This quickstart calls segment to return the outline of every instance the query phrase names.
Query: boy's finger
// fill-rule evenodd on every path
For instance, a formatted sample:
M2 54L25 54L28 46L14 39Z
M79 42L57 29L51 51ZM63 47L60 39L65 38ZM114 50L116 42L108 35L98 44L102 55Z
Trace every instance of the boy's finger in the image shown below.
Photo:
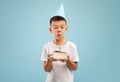
M49 54L48 57L52 56L52 54Z

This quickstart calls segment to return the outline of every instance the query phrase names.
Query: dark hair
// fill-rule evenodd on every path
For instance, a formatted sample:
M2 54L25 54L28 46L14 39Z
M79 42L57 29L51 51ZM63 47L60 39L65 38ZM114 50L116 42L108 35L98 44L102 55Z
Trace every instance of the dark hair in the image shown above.
M67 23L66 19L60 16L53 16L50 20L50 24L54 21L59 21L63 20Z

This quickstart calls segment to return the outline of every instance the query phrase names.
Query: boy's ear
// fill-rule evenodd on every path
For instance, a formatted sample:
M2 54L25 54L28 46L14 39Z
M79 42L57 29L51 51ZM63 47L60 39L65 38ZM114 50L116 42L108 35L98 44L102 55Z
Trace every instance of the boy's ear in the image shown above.
M66 25L66 30L67 32L68 28Z
M52 34L52 30L51 27L49 27L49 30Z

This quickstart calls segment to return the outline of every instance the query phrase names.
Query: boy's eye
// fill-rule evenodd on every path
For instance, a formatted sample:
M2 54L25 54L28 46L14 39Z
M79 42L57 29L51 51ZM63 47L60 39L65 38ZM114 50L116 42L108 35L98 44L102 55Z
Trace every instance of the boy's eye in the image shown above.
M62 26L61 28L63 29L65 27Z
M54 29L57 29L59 27L54 27Z
M56 26L52 28L56 29L59 27Z

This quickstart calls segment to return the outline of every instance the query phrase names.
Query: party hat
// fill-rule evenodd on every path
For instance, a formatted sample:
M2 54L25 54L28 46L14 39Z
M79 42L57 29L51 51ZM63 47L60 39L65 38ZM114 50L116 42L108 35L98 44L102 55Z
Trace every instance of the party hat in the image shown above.
M62 3L54 15L55 16L60 16L64 18L65 18L64 8L63 3Z

